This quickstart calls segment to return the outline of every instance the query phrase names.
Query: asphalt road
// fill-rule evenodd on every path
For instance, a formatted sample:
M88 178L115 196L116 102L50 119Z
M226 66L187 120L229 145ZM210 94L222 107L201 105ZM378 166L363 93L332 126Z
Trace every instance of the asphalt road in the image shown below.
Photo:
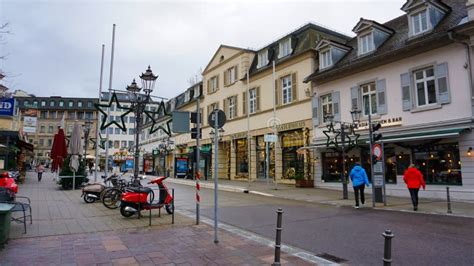
M375 210L365 208L357 210L349 207L340 207L279 199L251 194L219 191L219 221L247 230L268 238L274 239L275 235L276 215L275 211L279 208L284 208L282 239L283 243L304 249L316 255L328 254L338 262L353 265L382 265L384 239L381 234L387 229L391 229L396 237L392 241L392 257L394 265L474 265L474 219L466 218ZM190 186L174 184L168 186L175 188L176 208L195 212L195 189ZM214 217L213 190L201 189L201 215L210 218Z

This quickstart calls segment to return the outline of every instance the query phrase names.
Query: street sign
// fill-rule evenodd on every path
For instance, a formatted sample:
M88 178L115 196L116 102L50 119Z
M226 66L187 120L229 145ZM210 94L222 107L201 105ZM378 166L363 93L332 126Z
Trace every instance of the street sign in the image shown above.
M383 180L384 176L380 174L374 174L373 186L377 188L381 188L383 185Z
M224 111L217 109L217 123L218 128L222 128L226 122L226 116L224 112ZM215 127L216 111L216 110L214 110L209 114L208 118L208 122L209 126L213 128Z
M172 131L176 133L186 133L190 132L190 114L189 112L181 111L174 111L172 114L172 122L173 120L172 127Z
M277 140L277 136L272 134L265 134L264 137L264 142L271 142L275 143Z
M379 144L373 144L372 152L375 157L376 155L377 160L381 160L383 153L382 146Z
M377 161L379 162L375 163L373 167L374 173L378 173L383 174L383 163L381 161Z

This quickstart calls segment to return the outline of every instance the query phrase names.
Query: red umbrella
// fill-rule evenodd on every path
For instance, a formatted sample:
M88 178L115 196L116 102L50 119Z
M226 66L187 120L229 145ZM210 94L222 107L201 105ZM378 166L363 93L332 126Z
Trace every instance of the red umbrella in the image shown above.
M51 158L53 159L51 171L54 172L58 170L62 165L67 155L67 149L64 131L61 127L56 135L55 134L51 151Z

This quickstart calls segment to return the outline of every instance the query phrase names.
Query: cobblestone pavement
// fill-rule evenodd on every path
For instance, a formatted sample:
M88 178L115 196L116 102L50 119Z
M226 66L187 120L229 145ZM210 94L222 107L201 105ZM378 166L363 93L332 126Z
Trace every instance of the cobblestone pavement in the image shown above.
M156 210L152 215L152 227L148 226L148 212L143 212L143 219L123 218L117 210L106 209L101 203L87 204L80 198L81 190L71 191L60 190L53 180L53 174L45 173L41 182L37 182L34 172L29 172L25 183L20 185L19 195L30 197L33 211L33 224L27 226L27 234L23 234L23 225L13 223L8 244L0 253L0 265L197 265L270 265L274 258L274 248L269 246L224 230L219 230L219 244L213 244L213 228L207 224L194 225L194 220L176 213L175 224L171 226L171 216L163 213L159 218ZM281 261L283 265L313 265L309 262L282 252Z

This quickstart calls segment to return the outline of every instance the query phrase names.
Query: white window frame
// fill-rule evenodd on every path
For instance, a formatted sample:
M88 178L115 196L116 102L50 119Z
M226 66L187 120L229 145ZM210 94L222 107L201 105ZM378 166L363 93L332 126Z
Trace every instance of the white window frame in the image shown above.
M82 107L83 104L82 101L78 101L77 103L77 107Z
M369 32L371 33L364 34L359 37L359 46L358 53L359 55L363 55L371 52L375 50L374 38L373 37L373 32Z
M249 90L249 113L251 114L256 113L257 109L257 89L255 88Z
M332 66L333 62L332 61L331 52L331 48L319 52L319 61L320 69L324 69Z
M41 106L44 107L46 106L46 101L41 101Z
M227 98L228 107L228 111L229 119L232 119L236 117L237 116L236 109L236 96L232 96L232 97Z
M236 68L235 66L230 68L227 71L227 80L228 84L226 85L230 85L236 82L237 81Z
M286 77L281 78L282 98L282 103L284 104L288 104L292 102L293 101L292 88L292 76L290 75L284 76Z
M291 38L287 38L279 43L279 58L282 58L287 56L291 54Z
M322 118L323 122L326 122L326 115L333 115L333 107L332 94L330 93L328 94L323 95L320 97L321 105L321 110Z
M63 107L64 105L64 101L59 101L59 107Z
M378 106L377 91L375 82L369 82L371 83L367 83L360 86L360 90L362 95L362 112L364 116L368 116L369 115L366 111L365 107L366 97L364 96L367 96L369 107L369 111L370 115L374 115L378 112L377 108ZM372 101L372 97L375 98L375 111L373 110Z
M416 36L424 33L430 30L431 30L431 26L428 9L427 8L422 10L421 10L414 13L415 14L410 15L410 24L412 36ZM425 13L426 29L423 29L423 23L421 15ZM417 24L419 26L419 30L417 33L416 28Z
M185 92L184 98L184 102L186 103L190 101L190 91L189 90Z
M217 77L219 76L213 76L212 78L211 76L210 83L210 92L212 93L217 91L218 87Z
M438 93L438 89L436 85L435 67L434 66L431 66L416 70L412 71L413 76L413 80L414 88L415 95L416 107L423 107L437 105L439 104ZM428 82L433 80L433 84L435 89L435 97L436 101L433 103L429 103L428 88ZM418 89L417 85L422 82L424 89L424 96L425 104L421 105L419 105L419 100ZM417 79L415 74L419 72L423 72L423 76L421 79ZM432 69L433 75L428 77L426 74L428 69Z
M264 49L266 50L259 52L257 56L258 56L258 61L257 68L260 68L267 65L268 63L268 49Z

